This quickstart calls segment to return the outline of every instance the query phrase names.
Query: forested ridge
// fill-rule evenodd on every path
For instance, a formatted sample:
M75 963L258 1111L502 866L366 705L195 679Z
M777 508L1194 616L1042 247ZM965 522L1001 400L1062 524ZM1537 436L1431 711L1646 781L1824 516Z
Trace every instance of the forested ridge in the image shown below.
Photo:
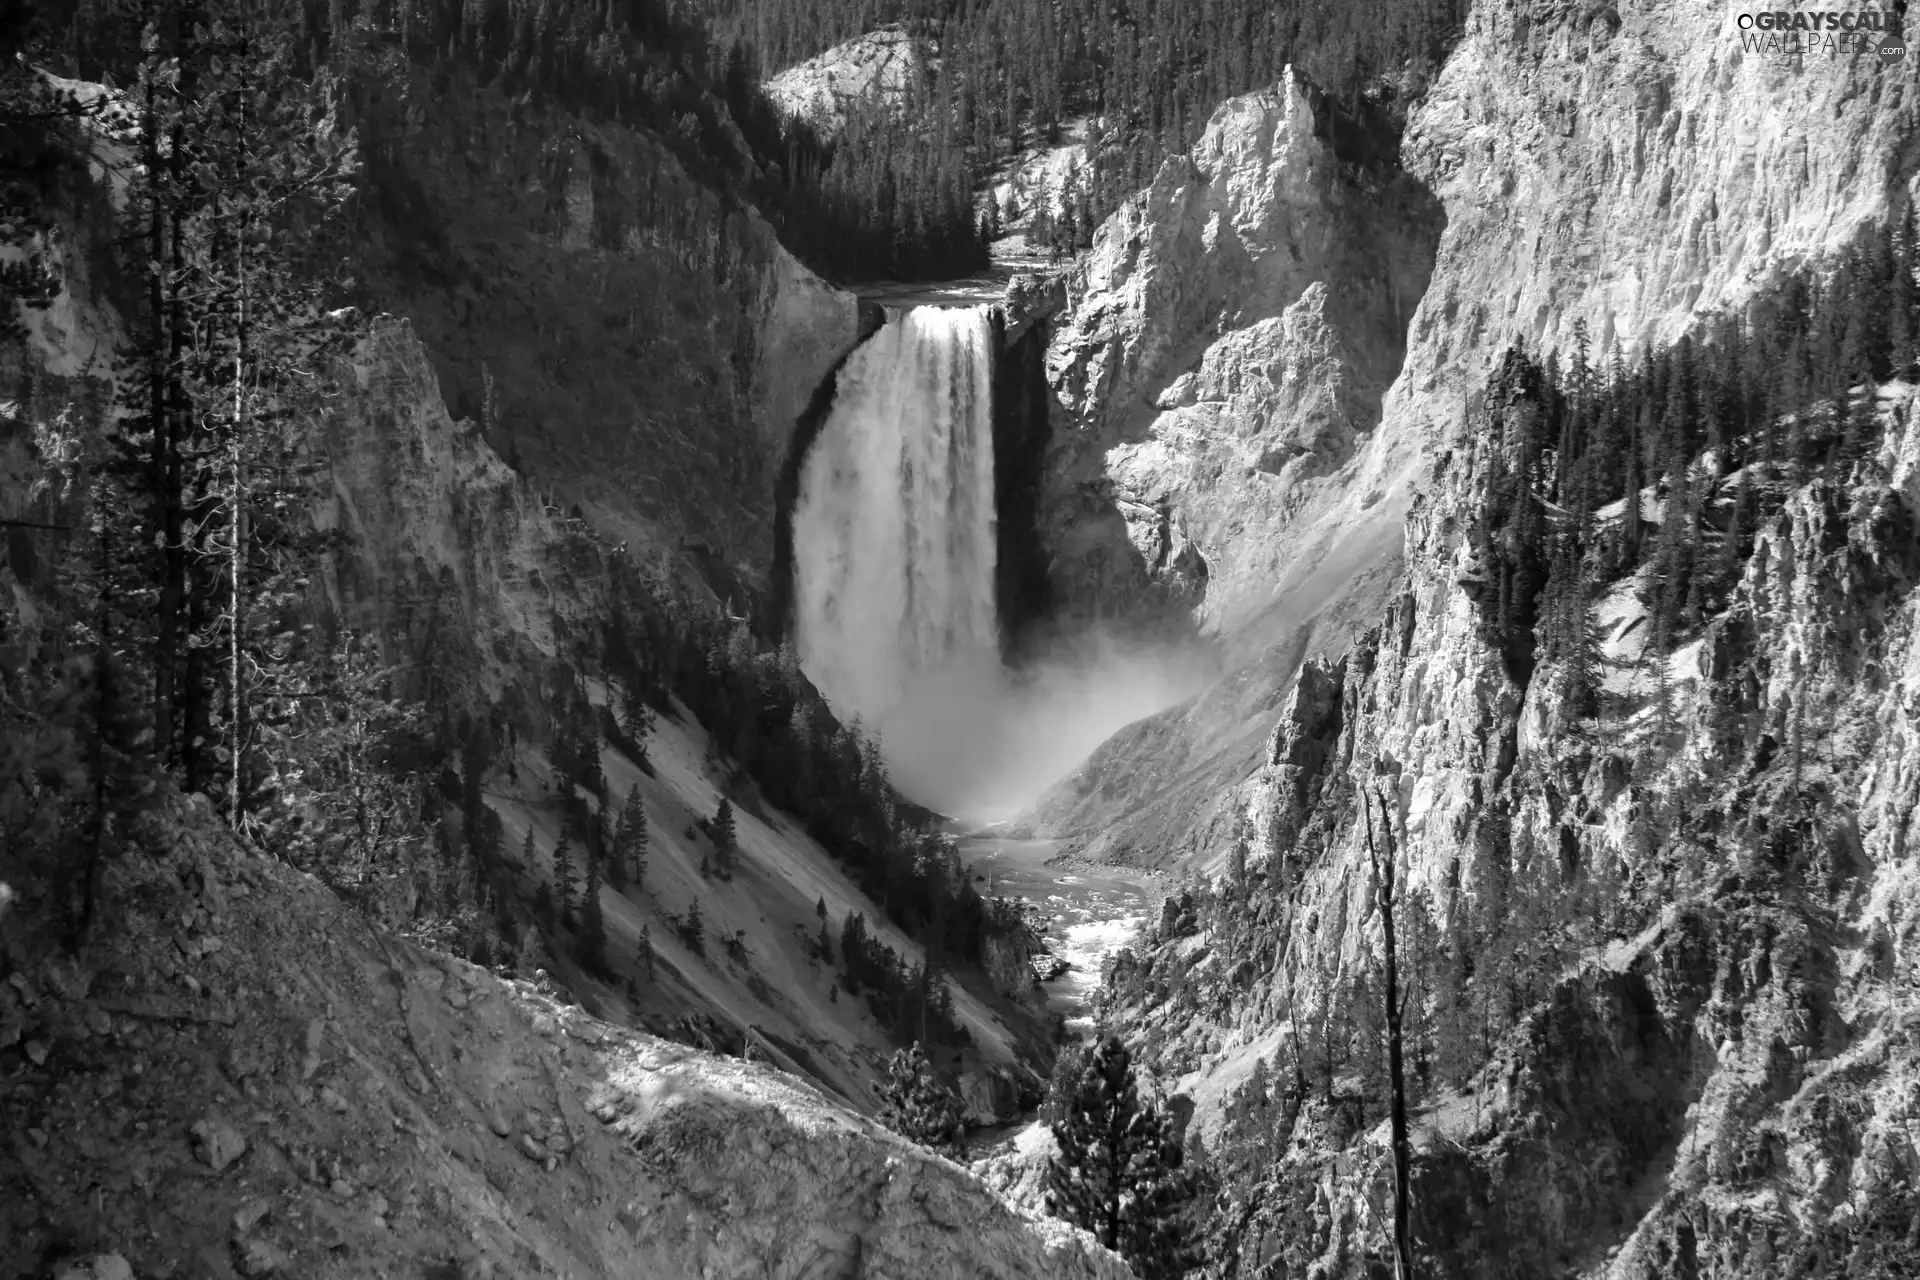
M726 196L759 209L799 258L831 277L849 280L954 275L985 265L986 251L974 213L972 173L960 139L927 121L862 120L838 139L821 139L807 123L783 119L748 72L743 53L717 44L695 12L663 0L289 0L265 6L286 29L288 70L305 81L320 71L349 75L393 48L432 73L439 92L466 92L467 77L485 91L650 131L665 142L688 171ZM114 75L137 44L147 11L119 0L55 0L34 10L39 30L34 55L63 73L93 79Z
M638 0L308 0L283 7L294 27L287 56L295 74L352 70L358 49L397 47L451 91L456 68L487 89L654 131L693 174L761 210L795 254L829 277L846 280L954 277L980 269L1006 218L1031 212L979 204L986 175L1023 148L1058 139L1063 121L1082 115L1099 119L1085 175L1050 199L1077 216L1057 220L1048 208L1029 238L1067 252L1087 245L1093 225L1151 178L1162 158L1188 150L1220 101L1273 83L1290 62L1332 97L1329 126L1358 158L1390 155L1407 102L1419 94L1456 36L1465 8L1455 0L1372 0L1352 7L1217 0L1112 5L1086 0L995 0L974 6L947 0L814 4L788 0L708 0L704 7ZM940 67L923 99L859 111L830 139L775 109L760 86L771 73L889 21L936 43ZM111 0L72 0L41 10L48 30L38 49L68 73L95 79L124 62L141 26L137 8Z
M1484 446L1486 496L1471 538L1484 580L1473 585L1489 638L1500 648L1515 679L1524 684L1538 659L1554 660L1573 704L1597 712L1592 633L1579 622L1608 586L1640 570L1653 619L1651 650L1664 655L1695 634L1735 584L1755 536L1792 488L1816 476L1841 484L1878 439L1874 405L1865 390L1894 376L1907 376L1920 356L1920 324L1913 273L1919 245L1911 206L1894 222L1865 231L1825 275L1797 274L1747 315L1714 317L1701 334L1627 359L1616 347L1595 353L1583 327L1576 330L1571 351L1541 358L1515 346L1490 382L1471 431Z
M1052 197L1076 216L1057 225L1050 209L1030 237L1068 252L1090 244L1091 231L1121 200L1150 181L1163 158L1190 150L1216 106L1228 98L1272 85L1290 64L1331 99L1328 125L1340 150L1359 160L1391 159L1407 105L1423 91L1457 36L1467 8L1460 0L1371 0L1335 6L1300 0L948 0L700 0L717 44L762 79L887 22L934 42L941 62L926 129L961 144L975 182L1024 148L1058 141L1064 122L1082 116L1096 118L1086 175ZM988 230L1029 210L987 210Z

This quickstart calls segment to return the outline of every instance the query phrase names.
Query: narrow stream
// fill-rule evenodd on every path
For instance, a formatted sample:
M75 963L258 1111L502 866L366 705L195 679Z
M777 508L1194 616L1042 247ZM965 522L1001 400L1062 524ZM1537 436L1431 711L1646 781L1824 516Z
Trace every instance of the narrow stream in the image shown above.
M1028 899L1043 908L1043 935L1050 950L1071 966L1063 976L1042 984L1050 1008L1066 1016L1069 1033L1083 1038L1091 1031L1091 1007L1106 959L1133 938L1158 900L1149 876L1125 868L1048 865L1061 854L1054 841L1009 839L977 834L960 841L962 856L986 881L975 885L984 895Z

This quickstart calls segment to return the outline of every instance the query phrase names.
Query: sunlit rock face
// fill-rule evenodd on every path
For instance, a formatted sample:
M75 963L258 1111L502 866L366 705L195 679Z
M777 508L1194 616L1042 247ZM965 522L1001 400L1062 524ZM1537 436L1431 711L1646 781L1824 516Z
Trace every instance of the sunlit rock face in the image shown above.
M1475 6L1461 42L1426 101L1414 112L1402 150L1404 164L1444 203L1448 224L1431 286L1408 335L1406 370L1388 403L1388 434L1399 453L1429 444L1485 373L1486 361L1515 339L1543 349L1568 348L1576 322L1584 322L1596 351L1675 339L1709 311L1742 304L1795 268L1841 248L1863 221L1884 218L1897 185L1911 179L1896 159L1913 123L1913 60L1813 53L1800 60L1748 50L1737 22L1740 4L1643 2L1587 10L1550 10L1515 2Z
M1399 369L1407 319L1424 290L1439 228L1438 210L1415 183L1343 164L1322 137L1328 119L1310 87L1290 73L1274 88L1220 106L1191 156L1168 160L1150 187L1106 220L1070 288L1072 306L1047 355L1056 403L1046 531L1058 558L1054 590L1067 611L1112 616L1183 607L1211 625L1231 628L1260 607L1291 550L1290 527L1348 488L1341 472L1361 434L1378 423L1380 398Z
M1676 339L1718 308L1741 308L1899 209L1913 183L1913 59L1772 59L1742 50L1733 6L1626 4L1591 13L1504 2L1475 8L1462 43L1411 124L1402 159L1446 206L1434 275L1409 327L1404 367L1352 462L1359 497L1418 486L1388 591L1356 629L1285 655L1299 681L1253 707L1266 733L1188 856L1208 859L1236 828L1252 832L1246 912L1233 929L1153 940L1139 952L1135 992L1114 1016L1147 1044L1166 1085L1195 1098L1200 1132L1217 1137L1241 1087L1318 1018L1340 974L1379 970L1382 940L1360 794L1376 789L1400 825L1399 890L1419 894L1436 930L1458 929L1496 898L1550 920L1595 876L1669 887L1663 907L1605 945L1544 960L1551 994L1473 1079L1414 1120L1431 1239L1529 1275L1561 1267L1592 1277L1770 1274L1806 1224L1908 1214L1917 1016L1911 994L1913 825L1919 794L1914 390L1899 384L1880 389L1880 454L1845 480L1798 487L1761 531L1726 610L1670 662L1675 750L1652 749L1652 712L1576 726L1546 668L1519 682L1479 631L1466 536L1485 474L1456 427L1494 357L1513 340L1566 355L1581 321L1596 351ZM1299 1186L1323 1188L1311 1233L1277 1210L1250 1212L1242 1255L1345 1276L1382 1204L1385 1130L1346 1134L1309 1104L1291 1138ZM1193 758L1195 712L1112 743L1098 772L1059 793L1058 814L1092 815L1101 786ZM1478 1223L1449 1187L1495 1196L1506 1224ZM1154 833L1181 829L1171 799L1129 814ZM1779 890L1795 874L1819 889Z
M1510 1036L1492 1036L1484 1064L1461 1089L1430 1092L1415 1110L1416 1163L1432 1212L1424 1237L1464 1258L1506 1257L1524 1273L1570 1251L1593 1260L1578 1275L1666 1277L1686 1244L1756 1275L1834 1205L1858 1223L1905 1215L1920 1038L1912 990L1913 822L1920 805L1920 596L1920 495L1914 489L1914 387L1881 389L1879 457L1848 486L1820 478L1795 488L1762 529L1726 608L1667 662L1673 702L1665 747L1651 707L1577 723L1549 665L1519 683L1483 635L1465 535L1486 477L1465 450L1437 466L1407 523L1405 589L1338 661L1309 661L1275 723L1265 758L1233 801L1251 836L1246 881L1216 881L1236 912L1187 936L1163 928L1130 958L1109 1015L1151 1049L1163 1085L1195 1099L1198 1129L1214 1144L1234 1118L1237 1091L1317 1028L1354 974L1379 975L1384 942L1363 795L1373 795L1374 838L1393 815L1402 964L1410 936L1446 937L1504 912L1539 922L1542 998ZM1249 1216L1245 1256L1318 1258L1337 1276L1341 1253L1362 1239L1386 1159L1384 1127L1352 1134L1310 1103L1299 1116L1281 1177L1328 1180L1330 1229L1317 1235L1264 1210ZM1613 885L1659 886L1654 907L1588 948L1554 942ZM1445 1216L1457 1187L1506 1205L1501 1224ZM1629 666L1609 668L1611 684L1637 679L1643 704L1654 677ZM1352 1086L1379 1095L1368 1056L1353 1065ZM1604 616L1631 597L1631 580L1596 607ZM1416 1019L1450 1016L1418 994ZM1650 1177L1663 1194L1637 1199Z
M1036 810L1039 831L1089 834L1092 853L1160 863L1220 856L1237 819L1214 799L1257 765L1269 726L1303 657L1336 657L1397 590L1403 516L1434 455L1456 443L1469 401L1510 342L1566 351L1581 321L1596 352L1675 338L1715 309L1743 306L1793 269L1843 245L1863 221L1886 217L1913 179L1900 157L1913 123L1912 60L1810 56L1802 64L1744 49L1735 5L1628 3L1587 13L1511 2L1474 6L1460 41L1428 96L1412 110L1400 157L1405 173L1377 195L1318 205L1283 178L1330 162L1282 90L1223 106L1190 166L1169 161L1153 188L1104 224L1049 357L1060 411L1047 529L1058 545L1057 594L1084 612L1197 616L1243 655L1235 676L1199 702L1126 731ZM1366 272L1326 272L1325 330L1309 324L1312 229L1343 225L1328 210L1342 208L1377 262L1373 329L1338 319ZM1241 413L1251 384L1271 406L1285 380L1243 378L1225 393L1204 386L1255 321L1276 319L1263 350L1322 391L1265 415ZM1391 214L1408 183L1431 194L1444 216L1422 216L1424 262ZM1260 252L1246 225L1279 228L1304 257ZM1233 155L1257 181L1229 182L1218 166ZM1269 296L1244 293L1247 280L1292 281ZM1258 471L1258 459L1291 456L1279 477ZM1348 370L1388 365L1378 385ZM1303 351L1336 353L1318 366Z
M865 34L783 71L766 81L766 94L778 109L810 124L827 137L844 128L851 116L873 108L900 114L914 95L925 91L930 85L931 43L896 29L882 29Z

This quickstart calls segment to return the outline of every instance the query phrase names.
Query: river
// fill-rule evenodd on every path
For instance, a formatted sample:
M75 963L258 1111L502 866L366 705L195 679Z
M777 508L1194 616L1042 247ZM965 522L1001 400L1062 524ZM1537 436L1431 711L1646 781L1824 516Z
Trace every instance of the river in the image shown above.
M1158 906L1160 896L1148 874L1125 868L1079 864L1053 865L1062 855L1056 841L1018 840L977 833L960 841L961 856L988 880L975 886L985 895L1025 898L1043 907L1045 939L1050 950L1071 966L1062 977L1042 984L1050 1008L1066 1016L1069 1033L1084 1037L1092 1029L1091 1008L1105 960L1130 940Z

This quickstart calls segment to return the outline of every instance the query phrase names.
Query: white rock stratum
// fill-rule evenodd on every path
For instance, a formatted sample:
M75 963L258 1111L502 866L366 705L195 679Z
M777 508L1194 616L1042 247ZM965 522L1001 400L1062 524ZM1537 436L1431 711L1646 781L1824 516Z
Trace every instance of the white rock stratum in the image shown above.
M897 114L913 96L929 87L931 44L897 29L882 29L861 36L783 71L766 82L766 94L782 112L806 121L828 137L845 127L851 117L875 105Z

